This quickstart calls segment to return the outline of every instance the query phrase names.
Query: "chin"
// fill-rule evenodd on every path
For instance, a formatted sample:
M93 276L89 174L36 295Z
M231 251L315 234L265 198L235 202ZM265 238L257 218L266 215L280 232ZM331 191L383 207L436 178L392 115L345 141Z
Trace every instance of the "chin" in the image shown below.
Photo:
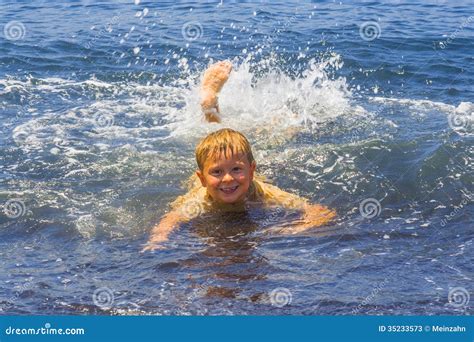
M220 198L220 201L227 204L232 204L238 202L239 196L231 198Z

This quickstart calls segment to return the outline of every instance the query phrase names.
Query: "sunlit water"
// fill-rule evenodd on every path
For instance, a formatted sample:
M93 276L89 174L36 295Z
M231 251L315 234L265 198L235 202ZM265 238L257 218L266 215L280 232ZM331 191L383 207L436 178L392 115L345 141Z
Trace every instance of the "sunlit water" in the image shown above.
M1 2L0 27L18 20L17 33L4 30L0 40L0 205L0 313L5 314L317 314L470 314L469 303L461 302L472 290L473 267L472 144L474 22L471 3L428 2L422 5L404 1L368 2L363 6L340 3L296 4L189 4L133 2L95 4L87 1L67 4ZM280 187L336 209L339 218L332 224L300 236L280 236L262 233L293 216L280 211L237 214L182 226L172 235L166 249L140 254L149 232L172 200L184 192L182 184L196 168L193 153L196 144L206 133L226 126L245 132L253 144L259 172ZM220 97L223 125L203 123L199 108L199 83L203 70L214 60L231 59L235 68ZM375 34L359 32L361 25L375 20ZM454 298L447 298L452 288L465 289Z

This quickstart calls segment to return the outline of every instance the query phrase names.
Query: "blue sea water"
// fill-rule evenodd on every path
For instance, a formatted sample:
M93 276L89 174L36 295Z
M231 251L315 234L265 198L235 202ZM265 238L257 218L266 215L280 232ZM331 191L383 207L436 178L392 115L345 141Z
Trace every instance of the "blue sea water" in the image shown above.
M0 206L0 314L8 314L299 315L402 314L452 315L471 314L474 254L472 217L474 74L474 9L472 1L250 2L52 1L1 1L0 6ZM195 170L194 146L205 134L222 127L232 127L245 133L253 144L259 172L280 187L336 209L339 218L331 225L296 236L267 235L261 231L292 218L280 211L212 218L199 229L188 223L173 233L166 249L140 254L151 228L167 210L167 204L184 192L182 184ZM199 79L210 62L230 59L235 67L220 97L223 125L203 123L199 109Z

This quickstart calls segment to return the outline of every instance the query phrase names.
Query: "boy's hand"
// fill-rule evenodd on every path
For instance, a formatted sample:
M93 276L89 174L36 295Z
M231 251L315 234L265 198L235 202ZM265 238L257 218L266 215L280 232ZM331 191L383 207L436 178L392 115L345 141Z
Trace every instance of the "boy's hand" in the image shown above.
M142 252L149 251L153 251L157 249L165 249L166 247L162 245L162 243L168 240L167 236L161 235L156 235L149 241L148 241L144 248L143 247Z

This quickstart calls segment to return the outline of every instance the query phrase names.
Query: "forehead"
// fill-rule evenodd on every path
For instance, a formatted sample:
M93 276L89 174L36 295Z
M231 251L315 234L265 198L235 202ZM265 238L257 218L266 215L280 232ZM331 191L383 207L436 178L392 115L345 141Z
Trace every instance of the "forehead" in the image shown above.
M242 153L234 153L236 154L229 153L223 154L225 153L220 153L220 154L216 156L213 158L209 158L205 163L205 167L209 168L214 167L220 166L224 166L228 164L241 163L249 163L248 159L246 154Z

